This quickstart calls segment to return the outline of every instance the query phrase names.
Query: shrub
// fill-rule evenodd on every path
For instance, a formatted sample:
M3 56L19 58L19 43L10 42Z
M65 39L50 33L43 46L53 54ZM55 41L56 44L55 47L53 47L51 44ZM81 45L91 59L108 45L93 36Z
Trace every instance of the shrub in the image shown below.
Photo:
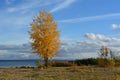
M98 65L101 67L108 67L115 66L115 61L110 59L99 59L98 61Z
M116 59L115 62L115 66L120 66L120 59Z
M37 67L39 68L43 68L44 67L40 60L38 60L37 63Z
M108 60L109 66L115 66L115 61L113 60Z
M75 60L75 62L78 66L83 65L97 65L98 63L98 59L93 58L89 58L87 59ZM72 62L72 61L71 60L71 62Z
M79 69L77 65L75 63L72 67L71 65L71 69L74 71L78 71Z
M22 66L19 68L26 68L26 66Z
M21 66L19 67L15 67L18 68L28 68L26 69L30 68L34 69L34 67L28 66Z
M107 59L95 58L87 58L89 59L76 60L75 59L75 64L79 65L77 66L84 65L97 65L101 67L115 66L116 65L116 61L111 59ZM71 62L72 62L72 61L71 60Z
M69 62L53 62L48 64L52 65L50 66L57 67L68 67L73 66L73 64Z

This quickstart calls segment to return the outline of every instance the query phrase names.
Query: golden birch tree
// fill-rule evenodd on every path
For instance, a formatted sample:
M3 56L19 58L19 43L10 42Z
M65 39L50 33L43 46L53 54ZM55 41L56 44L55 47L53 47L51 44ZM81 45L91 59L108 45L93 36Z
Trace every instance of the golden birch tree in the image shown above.
M30 33L30 37L32 40L32 44L31 42L33 50L37 53L43 58L45 62L45 66L47 67L48 65L48 61L49 59L54 57L59 51L60 42L59 37L60 36L56 22L53 20L53 16L49 13L45 11L41 11L43 12L40 12L39 16L38 16L34 18L32 23L31 24L31 28L32 26Z

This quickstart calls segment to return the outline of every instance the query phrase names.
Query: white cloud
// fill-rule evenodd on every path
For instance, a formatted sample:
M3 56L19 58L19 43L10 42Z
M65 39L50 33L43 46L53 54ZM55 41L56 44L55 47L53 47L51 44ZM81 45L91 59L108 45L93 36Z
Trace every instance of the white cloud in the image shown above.
M116 24L112 24L112 29L115 30L120 30L120 25Z
M60 5L55 6L55 8L54 8L49 12L55 12L62 9L69 7L71 4L75 2L75 0L64 0L64 2L59 4Z
M96 40L96 35L92 33L87 33L86 32L85 37L95 40Z
M86 41L78 42L75 41L73 45L72 41L68 41L64 42L64 40L61 45L60 52L60 53L53 58L58 59L79 59L83 58L96 57L91 53L96 53L97 56L97 51L99 47L100 46L96 45L96 43ZM38 59L39 57L39 56L31 52L33 52L31 49L30 45L26 44L22 44L24 45L0 45L0 59ZM89 53L88 54L88 55L86 54L85 55L83 53ZM86 56L85 56L86 55L88 56Z
M71 23L85 22L89 21L93 21L107 18L113 17L120 16L120 13L113 13L109 14L99 15L94 16L84 17L71 19L62 20L58 20L58 22Z
M64 59L68 60L73 59L81 59L85 58L98 57L98 52L101 47L103 43L106 43L106 47L107 46L111 49L115 51L116 53L120 53L120 49L119 51L120 46L117 42L117 44L111 44L106 42L96 41L87 40L83 41L74 41L74 44L73 42L68 40L69 41L62 41L61 47L60 49L60 53L53 58L56 59ZM33 53L32 49L31 51L31 46L28 44L24 44L22 45L0 45L0 59L39 59L39 56L37 54Z
M87 33L86 32L85 37L86 37L93 40L98 40L106 42L120 42L120 39L119 38L109 37L99 34Z
M90 33L86 33L85 36L86 37L89 39L92 39L89 41L93 43L91 44L96 43L97 47L98 45L100 49L100 46L105 46L111 49L114 53L114 54L119 55L120 53L120 48L119 50L120 46L120 39L118 38L113 37L109 37L99 34ZM94 49L94 48L93 47L93 49Z
M0 60L8 60L21 59L38 59L39 57L35 54L31 53L33 52L31 49L30 45L26 44L20 45L9 45L5 44L7 45L3 44L5 45L0 45Z
M100 44L92 41L74 41L74 43L71 42L73 41L69 41L65 42L61 42L64 43L64 47L61 47L60 52L60 54L56 57L60 59L60 58L64 59L62 58L67 59L80 59L85 58L98 57L98 54L97 53L99 49L101 46Z

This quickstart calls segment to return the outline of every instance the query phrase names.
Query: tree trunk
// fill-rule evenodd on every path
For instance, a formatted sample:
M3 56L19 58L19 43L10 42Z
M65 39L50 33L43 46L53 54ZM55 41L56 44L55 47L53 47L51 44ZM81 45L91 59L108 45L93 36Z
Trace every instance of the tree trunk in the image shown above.
M48 58L45 58L44 60L45 62L45 66L47 69L48 65Z

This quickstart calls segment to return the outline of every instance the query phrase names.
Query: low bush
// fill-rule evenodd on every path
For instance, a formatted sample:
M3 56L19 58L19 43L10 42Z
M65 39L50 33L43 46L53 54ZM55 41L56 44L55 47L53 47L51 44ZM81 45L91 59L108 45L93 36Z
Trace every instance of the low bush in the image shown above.
M115 66L115 61L110 59L98 59L98 66L103 67L108 67Z
M89 58L87 59L76 60L74 61L76 65L77 63L78 66L85 65L98 65L98 59L93 58ZM71 60L71 62L72 62L72 61Z
M67 62L53 62L48 64L54 67L68 67L73 66L73 63Z
M38 60L37 63L37 68L43 68L44 66L40 60Z
M74 72L79 70L78 66L74 64L75 65L71 66L72 71L74 71Z
M120 59L116 59L115 62L115 66L118 67L120 66Z
M28 68L26 69L30 68L34 68L35 67L27 66L21 66L19 67L15 67L18 68Z

